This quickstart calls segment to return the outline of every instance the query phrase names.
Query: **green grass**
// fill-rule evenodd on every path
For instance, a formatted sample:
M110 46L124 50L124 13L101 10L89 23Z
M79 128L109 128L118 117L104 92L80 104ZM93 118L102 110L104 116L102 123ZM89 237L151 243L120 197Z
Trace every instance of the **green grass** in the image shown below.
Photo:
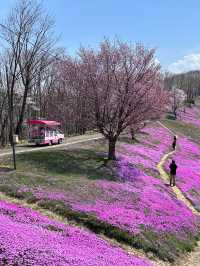
M77 149L75 150L64 150L46 151L23 154L18 155L17 158L18 166L19 170L29 169L30 167L33 171L35 168L35 172L44 173L48 175L56 175L56 176L60 175L68 177L79 177L84 176L92 180L101 179L114 180L112 173L103 171L102 168L104 164L105 160L105 154L100 155L92 150L86 149Z
M8 195L14 197L22 199L26 197L30 203L36 200L32 195L23 195L23 193L18 193L18 189L22 187L35 188L41 187L50 191L62 191L64 194L68 192L86 201L90 199L92 200L97 197L101 197L102 193L94 184L96 180L110 180L115 181L115 169L110 163L105 167L104 162L105 164L106 147L102 140L96 143L86 144L83 147L78 149L73 147L69 150L54 150L52 151L48 150L31 153L17 155L17 171L9 171L5 173L0 173L0 190L4 192L6 189ZM10 158L6 157L0 160L3 165L10 163ZM85 188L83 192L83 187Z
M134 139L133 140L130 136L130 134L126 134L128 133L120 135L118 141L123 143L132 144L138 144L138 143L142 144L143 139L144 139L150 135L147 132L141 131L136 134Z
M41 187L50 191L60 191L64 193L69 193L78 197L85 201L90 200L94 200L102 196L102 192L98 187L94 185L96 180L110 180L115 181L116 175L115 168L110 162L105 168L105 148L101 142L99 144L92 145L90 150L88 144L81 149L57 150L52 151L48 150L26 154L21 154L17 156L17 171L11 171L4 174L0 174L1 177L0 182L0 190L4 192L7 190L7 194L10 196L22 199L27 198L30 203L36 200L32 195L24 195L24 193L18 193L19 188L23 187L34 188ZM7 157L5 161L9 161Z
M165 119L163 122L164 125L171 129L174 133L179 134L185 135L186 136L190 138L199 143L200 143L200 129L197 127L193 125L182 122L183 121L173 120Z
M136 144L141 142L136 138L132 139L129 137L129 136L123 135L119 137L119 141L125 143L132 144Z
M193 196L199 196L200 195L198 191L197 191L193 188L189 190L189 193Z
M36 197L30 192L20 192L18 191L20 187L20 186L13 185L1 184L0 185L0 191L6 194L7 196L19 199L24 199L28 202L26 203L36 203L38 201Z

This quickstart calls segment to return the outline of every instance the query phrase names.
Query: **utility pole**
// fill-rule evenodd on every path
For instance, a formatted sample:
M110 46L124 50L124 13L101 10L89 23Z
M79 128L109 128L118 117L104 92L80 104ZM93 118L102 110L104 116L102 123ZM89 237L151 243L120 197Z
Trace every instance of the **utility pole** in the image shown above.
M12 137L12 145L13 159L13 164L15 171L17 169L16 164L16 158L15 145L15 140L13 136Z
M13 98L10 98L8 99L9 103L9 110L10 126L10 143L12 147L13 162L13 166L16 171L16 159L15 144L16 140L14 136L14 132L13 117Z

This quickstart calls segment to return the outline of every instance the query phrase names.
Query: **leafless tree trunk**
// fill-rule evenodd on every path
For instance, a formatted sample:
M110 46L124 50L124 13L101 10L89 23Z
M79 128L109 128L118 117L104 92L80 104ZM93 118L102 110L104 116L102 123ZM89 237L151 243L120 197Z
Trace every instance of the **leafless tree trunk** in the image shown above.
M18 38L14 48L12 52L8 51L6 55L5 64L5 75L7 92L8 108L8 112L9 122L10 126L9 137L13 152L13 159L14 169L16 169L16 162L15 149L15 145L13 136L14 132L14 96L16 83L19 77L19 75L18 62L21 51L20 38Z

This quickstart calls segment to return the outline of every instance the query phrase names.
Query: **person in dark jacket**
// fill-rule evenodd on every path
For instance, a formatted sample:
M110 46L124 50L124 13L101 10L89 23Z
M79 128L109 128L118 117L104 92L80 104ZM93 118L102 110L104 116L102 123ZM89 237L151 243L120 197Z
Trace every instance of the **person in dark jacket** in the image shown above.
M172 145L173 150L177 149L176 148L176 143L177 139L175 135L174 138Z
M177 166L174 160L173 159L169 167L170 169L170 186L173 186L171 185L175 186L175 181L176 171L178 167Z

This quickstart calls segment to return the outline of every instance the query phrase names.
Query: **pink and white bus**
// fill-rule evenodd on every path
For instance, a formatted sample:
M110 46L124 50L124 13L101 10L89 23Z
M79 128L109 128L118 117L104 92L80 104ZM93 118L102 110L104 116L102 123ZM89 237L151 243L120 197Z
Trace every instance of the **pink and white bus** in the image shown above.
M60 130L58 127L60 124L60 123L56 121L42 120L29 120L27 121L29 130L28 131L28 142L31 143L35 143L36 145L47 144L51 145L54 144L58 144L62 143L64 139L64 135Z

